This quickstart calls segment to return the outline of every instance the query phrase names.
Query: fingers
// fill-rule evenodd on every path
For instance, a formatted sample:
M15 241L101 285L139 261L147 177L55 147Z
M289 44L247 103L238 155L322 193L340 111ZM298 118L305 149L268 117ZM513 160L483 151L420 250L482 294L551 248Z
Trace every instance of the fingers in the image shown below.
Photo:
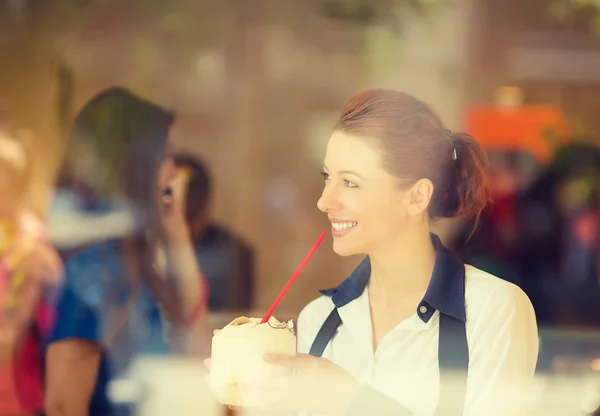
M263 355L263 360L268 363L278 365L286 366L286 367L294 363L290 358L295 358L294 356L290 356L281 354L269 353L267 353Z
M218 329L214 329L213 331L213 335L215 335L222 330Z
M278 365L292 369L300 370L303 369L313 369L318 366L319 358L304 354L293 355L277 354L268 353L263 356L264 361L274 365Z
M16 242L10 252L2 258L3 265L12 271L22 267L26 270L27 279L33 279L48 283L54 284L59 282L62 276L63 269L61 259L52 246L44 242L34 241L32 238L22 239Z

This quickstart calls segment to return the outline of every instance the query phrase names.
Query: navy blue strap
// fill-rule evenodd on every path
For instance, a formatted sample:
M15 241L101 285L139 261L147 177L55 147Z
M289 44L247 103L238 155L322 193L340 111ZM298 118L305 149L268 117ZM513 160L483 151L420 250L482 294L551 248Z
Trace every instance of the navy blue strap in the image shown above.
M309 354L316 357L321 357L326 347L335 334L338 328L342 322L337 309L338 308L334 308L323 324L318 333L310 349Z
M468 368L469 366L469 354L466 331L466 326L465 322L448 315L440 313L438 355L440 379L440 385L438 405L435 414L440 416L445 415L462 415L466 393Z

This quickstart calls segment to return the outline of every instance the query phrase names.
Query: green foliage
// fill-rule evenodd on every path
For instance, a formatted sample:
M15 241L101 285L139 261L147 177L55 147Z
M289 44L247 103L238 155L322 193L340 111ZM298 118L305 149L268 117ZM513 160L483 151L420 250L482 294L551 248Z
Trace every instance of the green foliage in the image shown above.
M589 23L589 29L595 34L600 36L600 0L554 0L550 2L548 10L551 15L552 16L563 23L570 24L576 21L578 17L584 16Z
M454 3L456 1L448 0L321 0L317 2L317 10L324 18L335 20L342 20L349 23L355 23L365 25L375 23L382 23L397 27L398 23L397 18L400 12L410 11L417 15L424 16L428 14L434 8Z

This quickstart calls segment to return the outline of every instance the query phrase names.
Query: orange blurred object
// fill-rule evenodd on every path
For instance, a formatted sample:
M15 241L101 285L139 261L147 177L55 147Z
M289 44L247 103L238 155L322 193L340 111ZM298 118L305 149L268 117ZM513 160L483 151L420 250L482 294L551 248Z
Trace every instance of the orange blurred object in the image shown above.
M572 137L571 127L562 111L552 105L525 105L510 107L491 104L473 107L467 111L466 120L466 129L469 134L473 135L486 150L508 150L524 152L528 152L542 162L548 162L554 154L555 147L560 144L568 142Z

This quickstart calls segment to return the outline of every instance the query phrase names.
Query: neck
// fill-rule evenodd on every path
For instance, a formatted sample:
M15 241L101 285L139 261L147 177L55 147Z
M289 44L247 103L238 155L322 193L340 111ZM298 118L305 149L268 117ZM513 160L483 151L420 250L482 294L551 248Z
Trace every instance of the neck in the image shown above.
M393 241L388 243L369 254L371 265L371 277L368 290L375 296L396 299L399 293L421 295L425 293L432 275L436 254L431 239L428 226L419 225L415 227Z

